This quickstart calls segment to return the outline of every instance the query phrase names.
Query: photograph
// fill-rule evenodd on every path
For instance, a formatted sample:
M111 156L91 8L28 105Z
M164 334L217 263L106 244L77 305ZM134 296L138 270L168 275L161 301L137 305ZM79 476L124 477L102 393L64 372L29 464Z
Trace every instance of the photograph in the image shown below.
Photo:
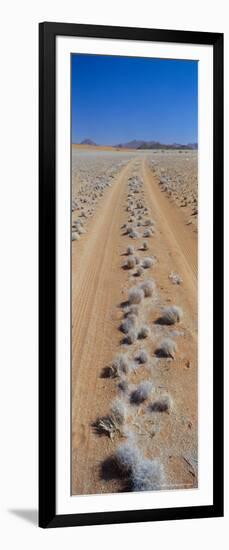
M198 384L199 374L198 351L198 59L173 59L102 54L71 53L71 180L70 184L71 206L69 237L71 244L71 495L100 495L104 494L195 490L199 488L198 465Z

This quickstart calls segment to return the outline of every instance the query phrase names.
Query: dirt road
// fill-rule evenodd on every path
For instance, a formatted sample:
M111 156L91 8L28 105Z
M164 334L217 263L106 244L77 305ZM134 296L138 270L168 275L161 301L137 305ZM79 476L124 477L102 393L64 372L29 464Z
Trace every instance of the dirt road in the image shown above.
M139 247L143 239L132 241L121 229L128 216L126 209L128 188L128 177L137 172L143 180L144 197L156 222L156 235L149 240L148 255L153 254L158 260L152 274L158 289L157 306L150 312L148 321L152 325L153 337L147 344L151 356L162 329L155 324L161 305L176 304L183 307L184 315L178 336L179 353L172 367L165 362L153 363L151 374L158 387L165 387L172 397L174 405L170 415L156 415L157 435L152 441L142 439L140 444L147 455L160 457L165 468L168 488L196 486L197 473L191 460L197 458L197 364L196 360L197 312L197 256L196 236L185 224L181 213L161 192L145 160L131 160L117 178L112 187L107 190L88 226L88 230L79 242L73 242L72 249L72 494L91 494L122 490L121 480L104 467L104 461L112 455L118 442L94 433L93 424L97 418L107 414L111 402L117 395L117 381L102 377L103 370L120 350L120 334L118 327L122 314L119 303L126 299L128 290L137 280L122 268L125 250L129 244ZM183 285L173 285L168 277L171 271L177 271L183 279ZM146 427L145 420L142 418L142 426Z

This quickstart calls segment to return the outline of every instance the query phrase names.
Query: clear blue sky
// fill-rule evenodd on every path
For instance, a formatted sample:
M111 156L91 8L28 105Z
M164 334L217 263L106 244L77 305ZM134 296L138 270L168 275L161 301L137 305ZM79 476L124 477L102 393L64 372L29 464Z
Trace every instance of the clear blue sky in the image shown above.
M129 141L133 139L156 140L165 143L179 142L184 144L197 141L198 73L198 61L171 60L76 54L72 54L72 141L78 143L87 137L99 144L115 144Z

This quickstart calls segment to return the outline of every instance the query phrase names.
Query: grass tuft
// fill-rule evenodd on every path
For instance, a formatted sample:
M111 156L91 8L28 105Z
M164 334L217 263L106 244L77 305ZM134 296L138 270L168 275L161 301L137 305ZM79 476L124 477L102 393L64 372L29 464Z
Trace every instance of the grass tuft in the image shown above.
M149 398L153 389L153 385L151 381L142 381L138 386L131 394L131 403L136 404L140 404Z
M173 306L167 307L163 309L163 313L160 319L160 322L161 324L172 325L180 321L183 315L183 312L181 308L174 305Z
M152 280L146 280L148 281L144 281L140 286L141 289L143 290L145 298L146 297L151 297L153 294L155 290L155 286L156 286L154 281Z
M141 302L144 297L144 293L142 289L137 287L133 287L135 288L130 289L128 297L128 300L129 304L137 304L141 303Z
M156 351L156 355L158 355L160 357L170 358L174 359L175 357L175 353L177 349L176 343L171 339L169 338L165 338L160 344L157 350Z

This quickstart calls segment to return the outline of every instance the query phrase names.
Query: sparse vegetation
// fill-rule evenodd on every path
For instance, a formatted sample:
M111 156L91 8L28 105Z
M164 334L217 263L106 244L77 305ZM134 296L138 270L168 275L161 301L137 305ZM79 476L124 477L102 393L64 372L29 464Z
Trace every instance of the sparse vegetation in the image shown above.
M152 491L161 489L161 487L163 480L163 469L161 465L158 460L151 460L144 458L137 462L132 471L131 477L132 489L134 492L147 491Z
M149 398L153 389L153 385L151 381L142 381L138 386L131 394L131 403L136 404L140 404Z
M172 283L175 284L179 285L182 284L183 281L181 277L178 273L172 272L169 274L169 278Z
M153 294L155 290L155 286L156 286L154 281L152 280L146 280L148 281L144 281L140 286L141 289L143 290L145 297L151 297Z
M80 238L79 234L77 232L73 232L72 235L72 241L79 240Z
M119 354L113 361L110 367L111 375L113 377L122 376L123 374L127 375L130 371L132 367L131 362L126 354Z
M125 264L125 267L128 269L133 269L135 267L136 263L135 257L133 256L132 256L128 258Z
M133 228L129 234L129 238L130 237L134 239L140 238L140 234L135 230Z
M125 422L127 413L126 408L124 404L121 400L118 399L113 403L110 414L101 418L97 419L94 425L95 430L99 434L103 434L107 435L111 438L113 438L115 434L122 431L122 427Z
M138 335L137 331L133 328L131 328L126 337L126 343L130 345L134 343L137 339Z
M142 275L144 272L144 268L140 266L139 266L136 271L136 276L138 276L138 277Z
M127 249L127 255L133 255L134 253L134 247L132 246L128 246Z
M144 297L144 293L142 289L137 287L135 287L130 289L128 297L128 300L130 304L137 304L141 303L141 302Z
M174 305L173 306L167 307L163 309L163 311L162 315L160 319L161 324L172 325L180 321L183 315L182 309L181 308Z
M167 412L170 410L171 406L171 399L169 395L167 395L161 397L150 404L149 407L152 412Z
M143 250L148 250L149 246L147 242L145 241L144 240L142 247Z
M171 339L169 338L165 338L167 339L162 340L159 346L156 351L156 354L160 357L170 358L174 359L177 347L175 342Z
M120 326L120 330L124 333L127 334L132 328L136 326L137 320L137 319L136 315L132 314L129 314L122 322Z
M116 452L115 456L118 466L122 472L126 473L130 473L132 470L138 463L141 459L141 454L138 448L130 442L126 442L119 446Z
M153 266L155 262L155 259L150 257L147 257L142 260L142 264L141 264L144 269L145 269L149 268Z
M148 326L146 325L142 325L142 326L138 332L138 337L139 339L143 339L147 338L150 334L150 330Z
M144 364L148 362L149 358L147 351L143 349L142 348L136 358L139 362L140 364Z

